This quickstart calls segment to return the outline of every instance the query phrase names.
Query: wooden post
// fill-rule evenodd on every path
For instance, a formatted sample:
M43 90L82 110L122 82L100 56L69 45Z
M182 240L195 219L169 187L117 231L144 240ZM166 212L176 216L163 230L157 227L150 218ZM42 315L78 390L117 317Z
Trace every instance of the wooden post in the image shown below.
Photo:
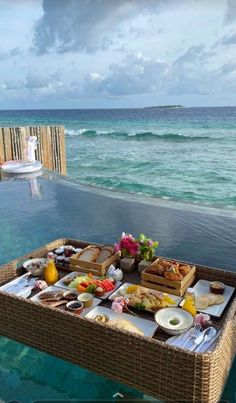
M48 169L58 172L61 174L66 175L66 154L65 149L64 126L37 126L35 127L19 127L7 128L9 127L0 128L0 164L6 161L11 160L26 159L27 142L27 138L30 134L36 136L38 140L38 146L36 152L36 159L42 162L43 166Z

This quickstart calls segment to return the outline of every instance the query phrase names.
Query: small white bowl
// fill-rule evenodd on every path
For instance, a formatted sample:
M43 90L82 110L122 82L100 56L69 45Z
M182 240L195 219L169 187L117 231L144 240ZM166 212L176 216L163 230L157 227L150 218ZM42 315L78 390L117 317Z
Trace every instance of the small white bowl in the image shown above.
M193 317L190 313L185 310L181 308L173 307L168 307L160 310L156 312L155 317L155 319L161 329L166 333L172 335L178 335L190 329L193 325L194 318Z
M78 294L77 300L83 303L84 308L90 308L88 307L92 306L93 302L93 294L87 293L83 293L79 295Z
M34 275L37 276L43 273L44 267L46 264L46 259L44 258L36 258L28 260L23 263L23 267L28 271L31 271L33 276ZM43 267L39 268L34 267L36 268L31 269L31 265L34 264L39 264L39 262L42 266Z

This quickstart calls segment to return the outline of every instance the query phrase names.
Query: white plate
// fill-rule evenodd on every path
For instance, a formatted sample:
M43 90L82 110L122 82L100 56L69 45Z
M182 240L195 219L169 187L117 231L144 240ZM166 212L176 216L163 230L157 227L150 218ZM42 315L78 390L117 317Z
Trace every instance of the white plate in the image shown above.
M29 284L26 288L27 283L27 279L29 275L29 273L27 273L23 275L0 287L0 291L3 291L8 293L11 294L25 298L26 298L30 295L35 282L35 279L31 278L30 282L29 280Z
M205 313L217 317L221 316L231 297L235 289L233 287L226 285L225 290L223 294L224 299L224 303L216 305L210 306L209 305L208 308L197 311ZM197 297L210 293L210 287L209 289L210 281L204 280L199 280L195 286L193 287L196 298ZM183 301L182 301L181 305L185 302Z
M28 260L23 263L23 267L28 271L30 271L29 266L33 263L40 263L45 264L47 259L43 258L36 258Z
M37 303L42 303L41 299L38 297L42 294L46 292L53 291L63 291L63 289L59 287L54 286L50 286L48 287L37 294L31 298L31 300ZM93 303L91 306L91 307L84 309L83 310L79 316L84 317L86 316L88 312L89 312L94 308L101 303L101 300L97 298L93 298ZM60 309L60 306L56 307L54 307ZM72 288L71 290L73 290Z
M93 317L97 315L102 314L108 315L109 318L113 320L127 320L131 322L137 327L144 332L144 336L148 337L152 337L154 334L158 326L156 323L149 320L137 317L134 316L129 314L123 313L120 314L115 312L111 309L105 307L99 306L89 312L86 316L86 318L92 319Z
M135 285L134 284L128 283L124 283L114 292L109 296L109 300L113 300L118 296L122 295L125 296L124 293L126 288L131 285ZM175 302L175 304L171 305L171 304L168 306L173 307L177 307L182 299L183 298L175 295L169 294L168 294ZM155 291L156 290L150 289L151 291ZM151 310L146 310L149 312L151 312ZM143 288L147 288L148 289L147 287L143 287ZM166 294L168 293L164 293L162 294ZM153 312L154 314L154 311Z
M72 280L75 274L80 275L87 275L87 273L79 272L72 272L70 273L55 283L55 286L66 289L71 290L75 290L75 289L68 286L64 285L63 280L72 277ZM99 298L103 300L107 299L122 283L116 280L115 287L113 290L109 291ZM97 276L93 276L94 279L98 279L101 277Z

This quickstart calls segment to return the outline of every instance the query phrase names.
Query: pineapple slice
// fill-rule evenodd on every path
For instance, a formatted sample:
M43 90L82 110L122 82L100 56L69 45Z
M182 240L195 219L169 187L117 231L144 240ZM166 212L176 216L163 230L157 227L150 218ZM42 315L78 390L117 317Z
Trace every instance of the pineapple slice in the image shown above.
M163 294L164 296L165 303L166 302L171 305L177 304L176 303L176 301L171 298L168 294Z

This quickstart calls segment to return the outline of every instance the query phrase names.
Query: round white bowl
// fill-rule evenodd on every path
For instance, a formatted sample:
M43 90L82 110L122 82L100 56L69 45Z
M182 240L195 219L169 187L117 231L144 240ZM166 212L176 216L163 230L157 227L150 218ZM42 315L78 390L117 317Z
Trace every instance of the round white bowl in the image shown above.
M28 271L31 271L30 265L34 263L42 263L42 265L45 265L46 263L46 259L44 258L36 258L28 260L23 263L23 267ZM36 275L37 276L43 273L43 266L42 269L33 269L32 271L32 275Z
M156 312L155 317L155 319L160 328L166 333L172 335L178 335L190 329L193 325L194 318L193 317L190 313L185 310L181 308L173 307L168 307L160 310ZM173 324L170 322L174 320L179 323Z

